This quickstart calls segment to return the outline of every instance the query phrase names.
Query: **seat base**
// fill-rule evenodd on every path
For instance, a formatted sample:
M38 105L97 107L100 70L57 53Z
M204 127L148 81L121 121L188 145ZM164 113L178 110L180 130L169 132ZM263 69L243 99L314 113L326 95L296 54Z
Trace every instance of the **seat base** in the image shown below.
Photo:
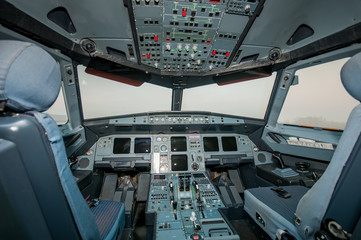
M111 201L103 200L105 201L100 201L98 205L94 207L90 208L94 216L99 229L101 239L108 239L106 240L116 239L118 233L121 233L123 230L125 222L125 208L123 203Z
M276 192L271 190L271 187L249 189L244 192L245 204L244 209L257 224L274 240L278 229L286 230L298 239L301 239L294 224L294 215L299 201L308 190L308 188L301 186L285 186L284 189L291 194L291 197L286 199L279 196Z

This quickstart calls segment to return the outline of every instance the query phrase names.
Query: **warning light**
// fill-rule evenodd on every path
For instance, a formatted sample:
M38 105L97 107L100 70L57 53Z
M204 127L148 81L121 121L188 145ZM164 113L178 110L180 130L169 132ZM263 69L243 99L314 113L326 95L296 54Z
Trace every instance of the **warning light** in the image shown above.
M186 17L187 13L187 9L185 8L183 8L182 11L182 16L185 17Z

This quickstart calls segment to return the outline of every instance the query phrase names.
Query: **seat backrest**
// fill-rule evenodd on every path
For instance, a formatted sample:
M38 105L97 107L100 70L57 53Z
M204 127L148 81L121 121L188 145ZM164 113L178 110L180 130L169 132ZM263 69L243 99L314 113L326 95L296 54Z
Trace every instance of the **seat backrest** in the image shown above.
M15 156L14 169L8 169L18 181L12 181L4 178L10 174L2 175L1 184L6 187L1 189L5 195L1 200L0 208L7 206L12 209L9 213L18 223L19 231L26 235L27 239L40 239L42 235L47 240L49 235L53 239L100 239L99 231L93 215L81 194L70 170L61 133L52 118L40 112L48 109L55 101L59 92L61 83L61 76L58 64L47 52L33 44L17 41L0 41L0 102L3 107L5 103L5 116L0 117L0 136L2 140L0 150L4 143L8 143L14 148L10 153L6 150L0 153L1 164L6 165L6 158L9 162L9 156ZM28 197L32 204L25 204L21 206L21 201L27 201ZM40 221L38 226L35 220ZM19 181L25 182L20 185ZM37 227L28 227L33 225Z
M298 204L295 215L295 220L298 232L304 239L313 239L313 235L318 231L328 209L335 204L342 204L338 201L334 201L339 189L347 189L352 188L356 191L360 191L358 186L350 185L347 179L352 176L348 174L350 167L354 166L353 162L357 160L355 151L358 145L357 143L360 137L361 129L361 105L357 105L353 110L350 115L344 131L330 163L322 176L316 183L301 199ZM350 95L359 101L361 100L361 53L351 58L343 67L341 73L341 79L344 86ZM356 211L356 209L360 210L360 206L354 206ZM340 213L346 216L347 212Z
M17 239L79 239L79 234L56 173L55 165L49 149L38 147L43 145L46 140L43 136L44 131L39 126L34 118L30 116L21 115L14 117L0 117L0 136L4 139L0 143L0 148L4 150L0 152L0 181L2 187L0 205L1 213L11 210L10 216L0 214L0 220L2 229L0 232L0 239L15 239L14 234L23 233L24 237L20 237ZM19 224L14 226L14 222Z

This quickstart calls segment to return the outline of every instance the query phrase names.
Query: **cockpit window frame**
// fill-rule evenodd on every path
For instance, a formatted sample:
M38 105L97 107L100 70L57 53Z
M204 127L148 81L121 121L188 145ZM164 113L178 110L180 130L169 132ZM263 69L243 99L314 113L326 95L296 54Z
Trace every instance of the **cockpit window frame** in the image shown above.
M277 151L282 152L285 154L295 155L312 159L318 159L322 161L330 161L336 147L343 131L341 130L337 130L323 129L318 127L314 128L292 125L281 124L277 122L285 100L297 70L315 65L340 59L352 56L361 51L361 45L358 44L330 52L300 61L281 70L279 74L279 81L271 104L269 108L269 112L264 130L262 134L262 140L269 146L271 151ZM287 144L287 138L291 136L304 139L315 140L318 142L323 142L333 144L333 150L308 148L300 148L296 146L291 146Z

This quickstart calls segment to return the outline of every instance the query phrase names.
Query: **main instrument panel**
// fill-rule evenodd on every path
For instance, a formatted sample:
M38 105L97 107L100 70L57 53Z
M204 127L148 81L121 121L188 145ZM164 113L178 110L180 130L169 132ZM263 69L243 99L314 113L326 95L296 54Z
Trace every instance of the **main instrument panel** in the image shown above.
M84 156L79 156L79 169L85 159L94 163L96 167L112 168L116 171L125 170L133 170L138 167L147 167L150 171L150 177L149 190L146 205L146 224L153 226L154 239L239 239L239 237L229 222L226 217L227 212L221 196L217 189L213 184L207 172L207 168L211 165L216 166L228 166L237 165L243 162L249 163L253 161L253 150L255 146L246 135L230 133L209 133L205 134L195 133L185 134L126 134L112 135L101 137ZM89 164L88 169L94 166Z
M254 145L246 135L236 134L196 134L159 134L149 135L145 134L131 135L113 135L102 137L93 145L86 155L80 156L78 158L80 162L85 159L92 164L85 165L86 169L90 169L94 166L99 167L113 168L115 170L130 170L139 167L145 167L150 168L151 173L176 173L186 171L196 172L199 171L205 171L206 166L223 165L236 165L245 162L249 162L253 160L253 151ZM81 164L77 167L84 169Z

